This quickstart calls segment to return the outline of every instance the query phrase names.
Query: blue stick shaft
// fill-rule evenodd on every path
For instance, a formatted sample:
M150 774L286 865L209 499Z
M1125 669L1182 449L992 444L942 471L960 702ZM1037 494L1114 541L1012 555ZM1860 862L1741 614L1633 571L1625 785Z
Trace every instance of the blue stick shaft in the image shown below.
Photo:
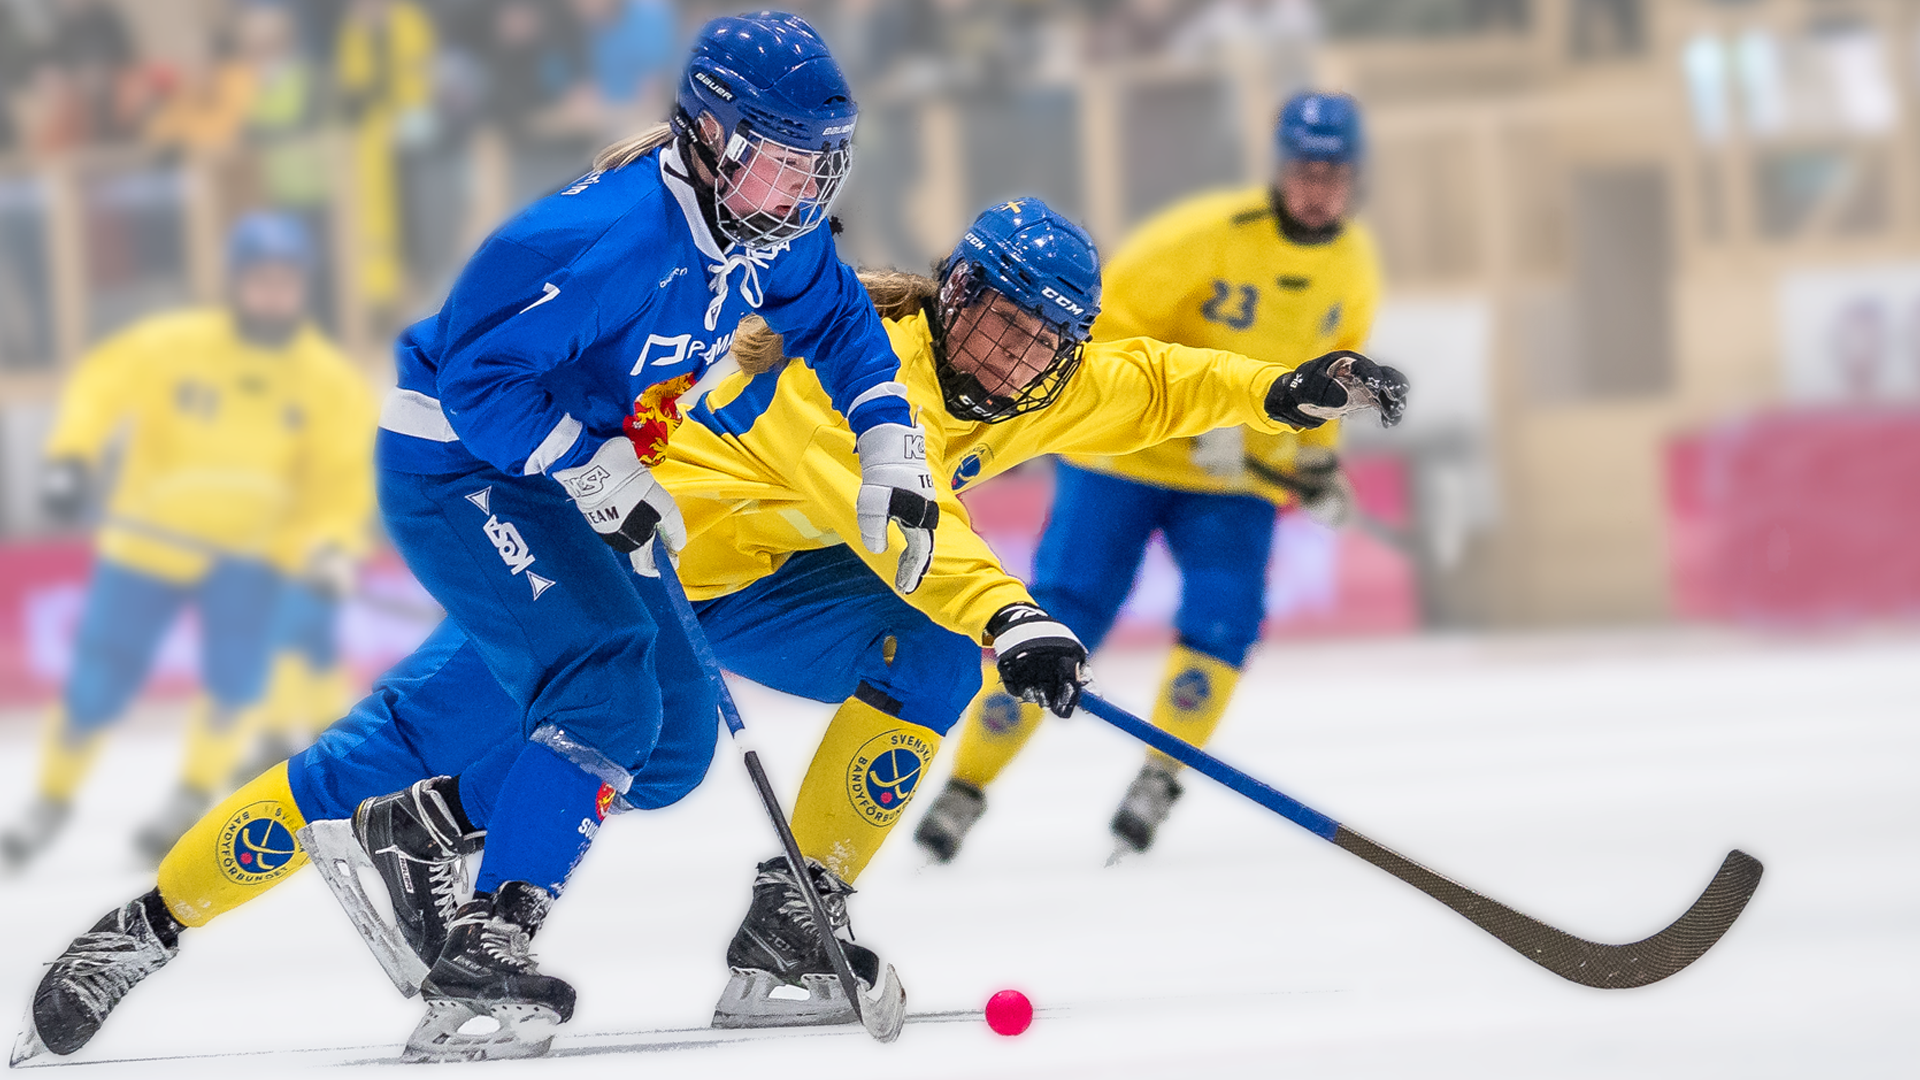
M1095 694L1087 692L1082 694L1078 707L1115 726L1151 747L1329 841L1333 840L1339 827L1337 822L1205 752L1159 729Z
M717 692L721 714L731 735L738 737L744 732L744 725L725 679L720 674L722 669L678 579L676 570L667 556L664 542L655 542L656 564L659 568L661 581L669 601L703 669L710 673Z

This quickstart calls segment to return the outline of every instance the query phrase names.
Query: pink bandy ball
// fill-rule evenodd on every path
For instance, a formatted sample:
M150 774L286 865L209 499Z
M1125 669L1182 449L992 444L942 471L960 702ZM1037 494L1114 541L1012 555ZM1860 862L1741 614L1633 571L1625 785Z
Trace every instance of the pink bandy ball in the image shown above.
M1020 991L1008 989L995 993L989 1000L985 1009L985 1018L990 1028L996 1033L1003 1036L1016 1036L1026 1031L1032 1022L1034 1011L1031 1001Z

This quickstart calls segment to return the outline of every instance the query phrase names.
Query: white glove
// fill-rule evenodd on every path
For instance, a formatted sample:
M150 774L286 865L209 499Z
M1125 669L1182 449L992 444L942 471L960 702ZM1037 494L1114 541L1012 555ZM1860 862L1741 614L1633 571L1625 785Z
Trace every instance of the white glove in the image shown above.
M1190 456L1191 462L1212 476L1224 481L1238 481L1245 472L1245 448L1244 429L1238 426L1211 430L1195 437Z
M552 477L560 483L602 540L619 552L631 554L646 548L657 531L671 551L676 553L686 544L686 528L680 511L667 490L657 482L646 465L641 462L631 441L623 435L605 441L585 465L553 471Z
M357 580L357 562L336 544L326 543L311 552L300 575L300 582L308 589L328 599L338 601L352 594Z
M888 522L898 525L907 543L896 569L895 588L902 593L914 593L930 566L938 517L934 481L928 469L925 434L917 425L879 424L858 437L856 444L862 471L862 484L855 505L865 548L876 555L889 549Z
M1301 498L1300 509L1309 519L1330 530L1342 529L1353 518L1354 494L1351 484L1343 473L1336 472L1328 483L1318 491Z

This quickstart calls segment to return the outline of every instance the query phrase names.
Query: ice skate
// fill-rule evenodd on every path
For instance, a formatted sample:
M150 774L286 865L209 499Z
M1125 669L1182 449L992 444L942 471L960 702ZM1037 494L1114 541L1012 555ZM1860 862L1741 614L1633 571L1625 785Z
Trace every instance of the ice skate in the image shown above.
M1149 761L1142 769L1130 785L1122 802L1110 824L1110 830L1116 838L1116 847L1109 866L1126 855L1145 852L1151 847L1158 827L1164 822L1183 790L1172 771L1158 761Z
M82 1048L95 1035L107 1016L132 988L176 956L179 926L161 910L164 925L157 929L151 920L146 896L104 915L88 932L75 939L48 968L35 993L23 1028L11 1055L12 1066L43 1054L66 1056Z
M317 821L300 832L300 839L316 867L396 987L409 997L415 993L445 946L448 925L472 893L465 857L482 849L484 832L466 831L446 795L452 780L441 776L421 781L404 791L363 801L351 821ZM384 885L384 905L368 894L374 876Z
M567 982L540 972L529 946L551 906L551 897L543 890L522 881L508 881L492 896L481 895L461 906L448 927L446 946L420 989L429 1010L409 1039L403 1056L410 1061L460 1061L536 1057L546 1054L557 1026L571 1018L576 993Z
M0 872L13 873L21 870L49 846L61 832L71 815L71 803L41 796L29 804L19 820L0 835Z
M975 785L956 779L949 779L918 824L914 833L914 841L938 863L947 863L953 859L966 835L984 812L985 806L984 793Z
M181 783L173 791L159 812L135 834L134 843L136 850L152 866L156 867L179 840L211 807L213 801L207 793Z
M729 945L727 955L731 976L715 1009L713 1026L723 1028L838 1025L858 1022L818 935L812 911L783 855L759 864L748 914ZM861 985L862 1008L888 1014L869 1018L869 1027L896 1031L904 1015L904 993L890 964L883 969L876 953L852 941L845 900L856 890L818 863L808 859L808 869L854 975Z

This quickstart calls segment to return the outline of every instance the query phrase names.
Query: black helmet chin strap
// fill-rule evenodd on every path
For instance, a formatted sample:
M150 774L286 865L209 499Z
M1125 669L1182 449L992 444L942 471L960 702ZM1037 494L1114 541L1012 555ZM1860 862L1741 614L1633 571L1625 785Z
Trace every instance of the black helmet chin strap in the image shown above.
M708 177L717 177L716 158L685 122L685 112L680 110L677 117L683 122L675 125L677 130L671 146L680 164L677 170L669 163L669 171L693 190L704 221L713 237L724 249L729 243L727 235L720 227L716 187L714 181L702 180L702 171Z

